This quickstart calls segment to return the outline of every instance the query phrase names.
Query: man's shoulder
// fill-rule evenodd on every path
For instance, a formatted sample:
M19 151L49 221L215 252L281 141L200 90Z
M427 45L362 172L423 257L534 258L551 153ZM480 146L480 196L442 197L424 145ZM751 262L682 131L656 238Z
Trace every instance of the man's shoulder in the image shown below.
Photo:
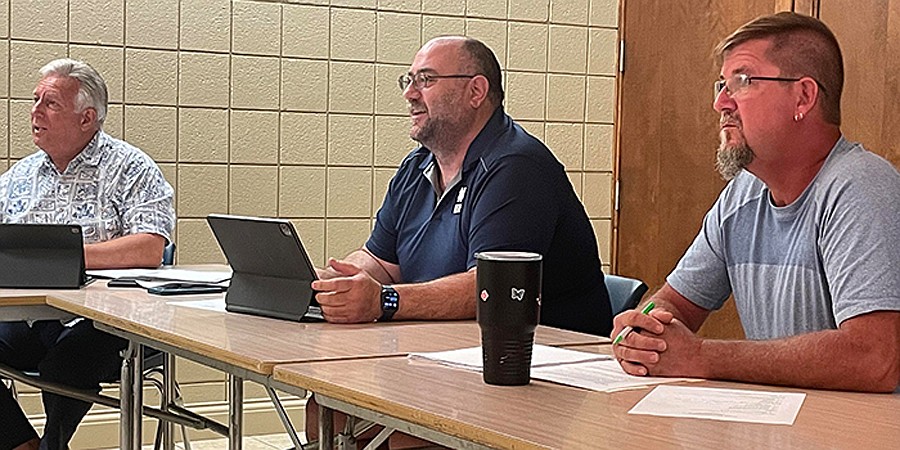
M882 157L865 149L861 144L847 141L841 139L826 161L815 182L817 186L817 195L833 197L836 199L850 196L855 197L864 197L881 198L885 196L896 198L900 193L900 172L888 161Z
M124 140L119 139L101 131L99 138L98 145L100 148L100 157L110 162L118 161L119 163L131 166L146 167L157 167L156 162L146 152Z
M42 151L38 150L13 164L7 171L2 174L3 176L27 173L32 173L43 164L46 159L46 154Z

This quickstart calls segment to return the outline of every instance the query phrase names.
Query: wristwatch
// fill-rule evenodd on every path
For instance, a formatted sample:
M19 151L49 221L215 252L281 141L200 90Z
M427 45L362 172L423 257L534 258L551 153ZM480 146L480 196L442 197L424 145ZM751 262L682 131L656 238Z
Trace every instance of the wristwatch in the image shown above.
M399 294L391 285L383 285L380 296L381 300L381 304L382 314L378 320L379 322L390 321L399 307Z

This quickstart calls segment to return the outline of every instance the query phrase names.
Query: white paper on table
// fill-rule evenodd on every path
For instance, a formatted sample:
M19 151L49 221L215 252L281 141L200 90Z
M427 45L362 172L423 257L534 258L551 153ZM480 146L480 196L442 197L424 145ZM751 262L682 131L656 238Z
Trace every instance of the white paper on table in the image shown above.
M226 307L224 298L215 298L217 299L197 300L170 301L166 304L177 306L181 306L206 310L221 312L226 312Z
M177 283L177 281L168 280L154 281L136 280L135 282L142 288L148 289L164 285L173 283L173 282ZM230 280L226 280L221 282L215 283L205 283L211 285L218 285L223 286L227 288L230 284ZM186 283L196 283L200 284L202 283L190 281Z
M610 359L598 361L587 361L574 364L559 365L540 367L533 367L531 371L531 378L603 392L613 392L644 387L657 384L690 381L700 381L695 379L634 376L626 373L617 361Z
M571 364L585 361L608 360L613 357L607 355L584 352L541 345L533 345L531 368L550 365ZM472 370L481 371L483 366L482 347L472 347L468 348L440 352L420 353L412 353L407 356L411 359L421 359L434 361L445 365Z
M658 386L630 410L628 414L635 414L689 418L699 418L726 421L792 425L805 398L805 393L772 392L681 386Z
M142 278L147 281L179 281L213 283L218 283L230 279L232 275L231 270L208 271L181 269L114 269L112 270L89 270L86 274L99 278L110 279L127 277L128 278Z

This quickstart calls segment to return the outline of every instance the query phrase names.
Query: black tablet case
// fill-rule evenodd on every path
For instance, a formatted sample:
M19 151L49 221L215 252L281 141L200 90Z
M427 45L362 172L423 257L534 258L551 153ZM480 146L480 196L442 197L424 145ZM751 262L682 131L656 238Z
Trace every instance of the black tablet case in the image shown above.
M82 229L79 225L39 224L0 224L0 288L80 288L86 283Z

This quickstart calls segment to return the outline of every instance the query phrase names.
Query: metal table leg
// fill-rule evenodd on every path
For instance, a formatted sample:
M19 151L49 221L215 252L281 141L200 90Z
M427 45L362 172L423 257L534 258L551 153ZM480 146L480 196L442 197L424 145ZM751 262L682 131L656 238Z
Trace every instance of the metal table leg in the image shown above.
M243 398L243 379L233 374L228 374L229 384L229 444L228 448L231 450L241 450L242 446L242 430L243 418L242 414Z
M334 410L319 403L318 411L319 419L319 450L332 450L334 446L334 425L333 421L334 417Z
M142 374L142 345L130 340L123 354L120 390L120 408L121 412L120 429L120 448L140 450L142 441L142 409L143 403Z

